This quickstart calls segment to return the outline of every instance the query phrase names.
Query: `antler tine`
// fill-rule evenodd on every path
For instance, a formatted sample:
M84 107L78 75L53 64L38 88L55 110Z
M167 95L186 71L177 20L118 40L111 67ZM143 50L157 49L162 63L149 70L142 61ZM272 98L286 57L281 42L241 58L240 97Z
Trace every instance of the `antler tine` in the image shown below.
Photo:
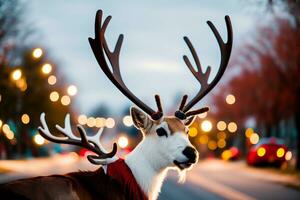
M162 114L154 114L159 112L159 107L157 112L152 109L139 99L128 89L123 80L120 72L119 59L121 48L123 41L124 37L121 33L119 36L113 52L109 50L105 37L105 32L111 18L111 16L106 17L102 26L102 17L103 13L100 9L96 14L95 27L95 39L89 38L89 42L95 56L100 67L105 74L116 87L128 98L135 104L152 117L153 120L159 120L154 117L158 116L162 116ZM107 56L111 65L112 71L109 67L106 61L105 55Z
M43 126L38 128L38 129L41 135L48 140L57 143L70 144L83 147L97 154L97 156L92 157L95 159L104 159L113 158L115 155L117 151L117 147L116 143L113 144L113 148L111 152L107 152L103 147L100 142L100 138L103 130L103 128L102 128L98 131L96 135L92 136L87 136L87 135L84 129L81 125L78 125L77 129L78 129L80 136L80 137L75 136L72 131L70 121L70 115L68 114L66 115L65 120L65 128L63 128L58 125L56 125L57 130L59 130L62 134L66 136L67 137L58 137L51 134L47 125L45 118L45 113L42 113L40 117L41 122Z
M209 92L214 88L221 78L225 71L228 64L231 52L233 40L232 25L229 16L225 16L226 25L227 31L227 41L225 44L219 33L215 27L212 22L208 21L207 23L211 29L217 41L220 48L221 56L221 60L219 69L216 76L212 82L208 84L208 80L210 73L212 67L208 66L206 72L202 73L200 62L195 50L193 46L187 37L183 37L188 46L192 54L196 64L198 71L196 72L194 68L191 64L186 55L183 58L187 66L195 77L199 82L201 84L201 88L195 97L184 107L183 112L185 113L189 110L198 102ZM189 114L198 112L194 112L190 111Z

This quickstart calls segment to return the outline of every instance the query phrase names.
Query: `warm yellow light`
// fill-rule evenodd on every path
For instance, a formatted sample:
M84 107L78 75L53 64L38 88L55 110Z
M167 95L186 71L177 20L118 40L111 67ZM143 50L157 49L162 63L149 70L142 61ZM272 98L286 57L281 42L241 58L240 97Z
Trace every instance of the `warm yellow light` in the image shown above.
M259 149L258 147L257 154L259 157L263 157L266 153L266 149L264 147L260 147Z
M198 114L198 117L203 119L203 118L207 117L207 112L203 112L205 113Z
M87 122L87 116L82 114L78 116L78 123L82 125L85 125Z
M211 131L212 127L212 123L208 120L204 120L201 124L201 128L204 132L208 132Z
M237 131L237 124L235 122L231 122L227 125L229 126L227 127L229 132L233 133Z
M14 81L15 81L19 80L22 76L22 71L20 69L16 69L12 72L11 77Z
M7 134L10 130L10 129L9 125L5 124L2 126L2 132L3 130L4 134Z
M203 135L201 136L200 136L199 140L200 144L207 144L209 139L207 135Z
M87 120L87 124L89 127L93 127L96 126L96 119L93 117L89 117Z
M25 78L21 78L16 81L16 85L23 93L27 88L27 83Z
M235 103L236 99L235 101L235 96L231 94L230 94L226 96L226 103L231 105Z
M250 137L250 143L253 144L257 144L259 141L259 135L257 133L253 133Z
M224 131L226 128L226 123L223 121L219 121L217 124L217 129L220 131Z
M27 124L30 122L30 118L28 114L23 114L21 117L21 119L22 123Z
M285 155L285 159L288 161L290 161L292 158L292 152L291 151L287 151Z
M133 123L132 119L130 115L128 115L124 117L123 120L123 124L128 127L132 126L133 124Z
M42 68L42 72L45 74L49 74L52 70L52 65L48 63L47 63L43 65Z
M251 136L254 132L255 131L251 128L247 128L245 132L245 136L248 138L252 137Z
M3 124L2 120L0 118L0 130Z
M223 139L219 139L217 143L217 146L220 148L224 148L226 145L226 141Z
M59 97L59 93L55 91L54 91L50 93L50 99L53 103L54 102L58 101Z
M232 156L232 152L230 150L226 150L222 152L221 156L223 160L229 160Z
M189 129L189 133L188 133L190 137L194 137L197 136L198 130L195 128L193 127Z
M54 85L57 81L57 80L56 76L53 75L49 76L48 81L48 82L50 85Z
M42 56L43 52L41 48L35 48L32 53L32 56L35 58L40 58Z
M115 120L112 118L107 118L105 122L105 126L108 128L113 128L115 125Z
M217 138L220 139L226 139L226 133L224 132L218 132L217 134Z
M62 105L66 106L70 104L71 100L69 96L65 95L61 98L61 101Z
M73 85L70 85L67 90L68 94L71 96L73 96L77 94L77 87Z
M118 145L122 148L126 148L127 147L129 142L127 137L123 136L119 137L118 141Z
M285 151L282 147L278 149L276 153L277 157L281 158L282 157L284 156L285 152Z
M44 144L45 143L45 139L41 136L42 135L36 134L33 139L34 139L34 141L38 146L39 144L39 146Z
M14 133L10 130L5 134L8 139L11 140L14 138Z
M103 118L101 118L97 117L96 120L96 127L98 128L106 126L105 125L106 120Z
M211 150L215 150L217 148L217 144L216 141L212 140L211 139L208 143L208 148Z

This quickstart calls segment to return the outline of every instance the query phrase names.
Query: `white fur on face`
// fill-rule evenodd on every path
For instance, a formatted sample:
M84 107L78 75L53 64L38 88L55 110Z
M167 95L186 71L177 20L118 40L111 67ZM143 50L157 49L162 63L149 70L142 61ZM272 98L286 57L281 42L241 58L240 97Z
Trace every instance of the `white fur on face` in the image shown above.
M174 160L176 160L180 162L184 162L188 160L188 158L183 154L183 150L187 147L192 145L189 140L187 135L186 132L176 132L171 134L170 130L169 130L167 122L163 122L159 125L158 125L156 129L163 127L168 133L168 137L161 136L161 137L156 134L155 134L157 141L158 145L157 147L159 152L163 155L166 160L167 158L168 166L170 167L175 165L173 164Z

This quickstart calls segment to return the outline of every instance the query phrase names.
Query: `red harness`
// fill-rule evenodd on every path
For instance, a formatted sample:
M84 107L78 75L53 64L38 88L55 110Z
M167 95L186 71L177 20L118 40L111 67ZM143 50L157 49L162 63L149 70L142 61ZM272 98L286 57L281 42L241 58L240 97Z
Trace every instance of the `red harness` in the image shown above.
M107 174L119 182L123 190L126 195L126 199L135 200L148 200L147 196L145 194L140 187L136 181L130 169L127 165L124 160L120 158L116 161L107 165Z

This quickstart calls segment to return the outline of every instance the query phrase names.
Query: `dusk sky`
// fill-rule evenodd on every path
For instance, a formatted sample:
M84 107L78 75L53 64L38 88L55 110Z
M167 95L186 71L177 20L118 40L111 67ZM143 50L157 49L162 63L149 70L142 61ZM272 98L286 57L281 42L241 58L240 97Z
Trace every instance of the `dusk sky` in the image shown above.
M187 93L192 97L199 90L199 85L183 62L182 56L185 54L191 57L188 49L182 38L188 36L196 48L203 68L209 65L213 66L210 81L217 71L220 60L219 48L210 28L206 25L206 20L211 20L226 41L226 29L224 16L229 15L232 21L234 34L234 51L238 51L238 47L247 39L247 33L253 31L254 26L263 15L240 0L199 0L147 1L129 0L125 1L109 0L68 0L64 1L58 0L45 1L35 0L29 0L27 7L30 21L39 34L36 43L48 48L55 59L59 61L60 70L64 73L69 83L75 84L79 91L76 100L76 105L81 113L89 113L99 104L104 103L117 112L124 106L132 104L112 84L100 69L89 46L88 37L94 37L94 20L96 11L101 8L104 12L104 16L110 15L114 16L107 30L106 37L111 48L115 45L119 33L125 34L120 60L121 72L125 82L136 95L154 107L154 94L160 94L166 109L175 104L175 97L179 94ZM205 98L199 105L205 105L209 98ZM229 75L225 73L225 78Z

